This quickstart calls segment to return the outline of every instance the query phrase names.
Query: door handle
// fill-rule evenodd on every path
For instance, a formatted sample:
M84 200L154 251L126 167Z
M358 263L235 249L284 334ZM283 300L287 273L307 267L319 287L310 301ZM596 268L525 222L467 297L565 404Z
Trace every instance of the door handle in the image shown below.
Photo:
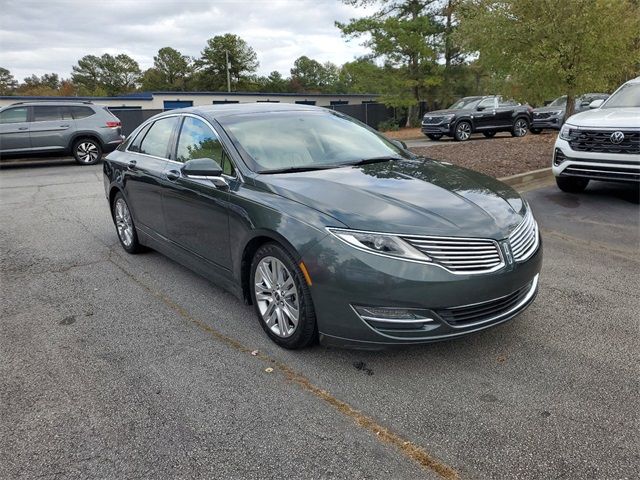
M177 170L170 170L166 172L166 178L171 181L175 181L181 177L180 172Z
M18 129L19 131L23 131L28 130L28 127L19 127Z
M62 124L64 125L60 125L60 127L65 128L67 128L71 125L67 124Z
M135 170L137 162L134 160L130 160L127 166L127 168L130 170Z

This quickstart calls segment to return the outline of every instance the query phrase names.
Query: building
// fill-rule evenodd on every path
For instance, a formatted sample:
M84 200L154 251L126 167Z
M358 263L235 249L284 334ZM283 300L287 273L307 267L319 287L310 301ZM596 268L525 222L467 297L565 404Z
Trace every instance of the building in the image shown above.
M365 103L375 103L379 95L369 94L304 94L282 93L200 92L142 92L113 97L45 97L23 96L0 96L0 107L20 101L55 100L64 100L89 101L106 106L113 110L124 109L164 110L194 106L230 103L274 102L279 103L295 103L321 106L326 107L340 105L357 105Z

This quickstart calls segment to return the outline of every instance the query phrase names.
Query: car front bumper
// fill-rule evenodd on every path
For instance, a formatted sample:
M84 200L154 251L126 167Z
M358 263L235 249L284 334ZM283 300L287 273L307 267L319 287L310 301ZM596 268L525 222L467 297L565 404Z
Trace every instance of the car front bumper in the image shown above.
M306 253L303 259L312 279L311 289L322 344L353 348L376 349L396 345L429 343L463 336L506 322L521 313L536 297L542 260L542 241L535 253L526 262L509 264L496 272L474 275L452 273L438 266L395 259L359 251L329 235ZM413 320L409 323L395 323L388 318L378 319L363 316L356 308L365 306L384 309L404 309L416 312L426 321Z
M530 126L530 128L545 129L551 129L560 130L562 125L562 117L553 117L541 119L534 116Z
M552 162L552 172L557 177L569 177L586 178L596 180L632 183L640 183L640 154L626 154L576 151L572 149L567 141L557 137Z
M452 136L453 134L452 128L453 124L448 122L441 122L443 123L433 124L421 123L421 129L422 133L429 135L429 134L436 135L443 135Z

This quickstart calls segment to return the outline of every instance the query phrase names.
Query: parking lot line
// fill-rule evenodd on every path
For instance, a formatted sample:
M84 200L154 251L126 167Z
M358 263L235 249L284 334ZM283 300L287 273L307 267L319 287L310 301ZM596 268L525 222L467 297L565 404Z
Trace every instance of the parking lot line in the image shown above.
M307 378L294 370L284 363L258 351L254 356L280 372L291 382L296 384L301 388L327 403L339 412L353 420L355 424L373 434L378 441L394 446L406 457L416 462L423 468L430 471L447 480L455 480L460 478L458 472L452 467L437 459L422 448L405 438L391 431L378 423L372 418L357 410L347 403L334 397L331 393L315 385ZM109 261L130 279L174 311L185 320L193 324L227 346L243 353L251 354L253 350L240 342L222 333L209 325L205 322L194 317L183 307L175 302L165 295L149 286L116 262L110 254Z

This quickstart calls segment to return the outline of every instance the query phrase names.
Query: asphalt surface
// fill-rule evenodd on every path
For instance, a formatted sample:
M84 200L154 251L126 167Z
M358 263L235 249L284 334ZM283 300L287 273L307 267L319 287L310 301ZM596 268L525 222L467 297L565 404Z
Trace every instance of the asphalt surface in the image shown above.
M303 351L284 351L267 340L251 309L195 274L155 252L131 256L120 248L103 193L101 167L48 164L0 169L0 248L2 261L0 323L0 478L450 478L640 478L638 403L639 394L640 220L637 189L595 182L583 195L566 195L551 185L526 193L543 231L545 258L537 301L518 319L467 339L399 350L366 353L316 347Z

